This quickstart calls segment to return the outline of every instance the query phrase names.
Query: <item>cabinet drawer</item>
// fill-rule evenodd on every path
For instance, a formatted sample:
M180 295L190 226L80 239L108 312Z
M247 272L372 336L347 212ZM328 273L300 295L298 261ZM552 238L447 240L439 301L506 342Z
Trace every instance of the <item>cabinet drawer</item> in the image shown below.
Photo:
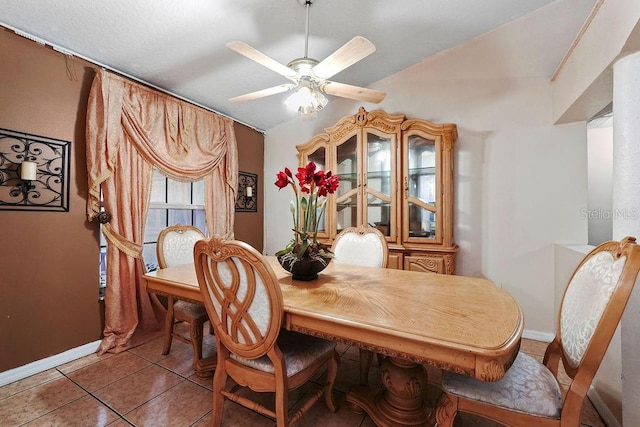
M445 273L445 263L443 258L439 256L404 256L404 269L408 270L425 272L440 273Z

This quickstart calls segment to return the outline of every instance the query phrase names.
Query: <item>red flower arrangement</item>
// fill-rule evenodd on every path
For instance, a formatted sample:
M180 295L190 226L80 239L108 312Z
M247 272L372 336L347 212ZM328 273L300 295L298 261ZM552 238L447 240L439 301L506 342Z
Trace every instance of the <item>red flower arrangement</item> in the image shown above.
M294 237L286 248L276 253L276 256L299 260L305 258L313 258L320 259L329 258L333 255L328 248L317 240L318 226L326 208L327 201L326 196L335 192L339 185L339 177L330 171L319 170L314 162L310 162L304 167L299 167L295 176L297 184L290 169L286 168L278 173L275 184L280 190L291 185L295 195L295 201L291 201L290 208L293 219L293 226ZM325 197L322 201L318 201L321 197Z

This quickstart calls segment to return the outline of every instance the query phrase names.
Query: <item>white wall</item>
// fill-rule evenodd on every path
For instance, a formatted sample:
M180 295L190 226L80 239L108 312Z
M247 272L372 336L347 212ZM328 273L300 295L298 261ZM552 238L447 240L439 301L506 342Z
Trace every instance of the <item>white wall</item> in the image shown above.
M455 240L460 246L457 268L458 274L484 276L501 285L517 299L524 312L526 330L552 334L555 327L553 243L587 243L587 222L579 216L587 204L586 124L582 123L556 126L552 125L552 96L549 78L573 37L566 39L556 29L564 23L558 22L559 8L569 7L571 2L560 1L451 50L427 59L370 87L388 92L385 101L379 107L390 113L403 113L408 117L457 123L459 135L456 145L455 174ZM291 197L290 191L284 190L279 193L273 183L276 172L286 166L297 166L296 146L346 115L355 113L360 103L333 99L315 122L293 121L267 131L265 141L265 174L266 220L265 252L271 255L284 246L291 237L288 203ZM376 109L371 105L364 105L367 110Z
M588 209L585 213L588 218L588 242L593 246L612 239L612 226L614 213L612 209L613 150L613 126L588 128Z

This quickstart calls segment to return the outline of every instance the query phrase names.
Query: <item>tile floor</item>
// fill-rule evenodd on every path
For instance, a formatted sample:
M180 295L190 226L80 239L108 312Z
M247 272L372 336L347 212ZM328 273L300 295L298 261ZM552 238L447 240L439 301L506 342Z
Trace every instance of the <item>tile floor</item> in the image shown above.
M130 426L206 426L210 424L212 404L211 379L204 380L196 377L192 368L192 354L190 346L175 339L170 355L161 355L162 341L160 337L141 346L119 354L91 355L7 385L0 387L0 426L80 426L84 427L103 426L117 427ZM370 427L374 425L366 415L358 415L348 409L345 398L349 386L358 383L358 349L339 344L338 351L341 356L341 364L335 391L341 407L336 414L329 413L321 400L304 415L297 425L306 426ZM272 426L276 423L231 402L225 402L224 426ZM581 426L604 427L604 423L588 400L583 407ZM495 427L493 423L464 414L458 414L456 426ZM525 339L522 346L524 351L541 359L546 344ZM289 400L291 407L304 394L319 387L320 382L314 382L290 393ZM205 333L204 356L214 352L214 337ZM370 384L379 385L379 370L375 366L370 372ZM437 382L440 374L437 370L429 369L429 380ZM184 324L176 327L185 335L189 333Z

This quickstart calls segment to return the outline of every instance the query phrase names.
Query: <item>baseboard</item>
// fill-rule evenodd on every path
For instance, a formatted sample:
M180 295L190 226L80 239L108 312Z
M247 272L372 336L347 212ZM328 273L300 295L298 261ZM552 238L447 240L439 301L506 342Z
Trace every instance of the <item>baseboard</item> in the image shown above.
M0 373L0 387L25 378L88 355L96 352L101 341L98 340L66 351L47 358L36 361L23 366L5 371Z
M598 413L607 427L622 427L622 424L618 421L609 408L602 399L596 389L592 385L587 394L591 402Z
M542 332L538 331L528 330L525 329L522 334L522 338L534 340L549 343L555 338L555 334Z

